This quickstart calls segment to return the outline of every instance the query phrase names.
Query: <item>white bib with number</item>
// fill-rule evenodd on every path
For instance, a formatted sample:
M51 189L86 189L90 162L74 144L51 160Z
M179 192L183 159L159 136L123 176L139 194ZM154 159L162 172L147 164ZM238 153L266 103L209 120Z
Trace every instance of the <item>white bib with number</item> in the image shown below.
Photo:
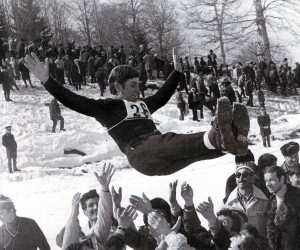
M127 112L127 115L125 119L123 120L127 120L144 119L150 119L152 120L151 114L145 102L141 100L135 101L137 102L132 102L124 100L122 101L124 101Z

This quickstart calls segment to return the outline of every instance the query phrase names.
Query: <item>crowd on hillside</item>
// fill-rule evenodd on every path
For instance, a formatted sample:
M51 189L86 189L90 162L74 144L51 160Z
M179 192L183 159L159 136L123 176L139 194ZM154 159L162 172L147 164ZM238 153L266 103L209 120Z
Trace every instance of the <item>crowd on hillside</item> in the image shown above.
M145 194L141 197L132 195L129 200L130 206L122 207L122 187L117 190L109 185L115 170L111 164L105 164L101 173L94 173L99 185L99 190L91 190L83 195L76 193L72 200L72 211L66 225L57 235L56 244L63 249L95 249L120 250L125 248L157 250L170 249L192 249L295 250L300 249L300 182L299 143L291 142L283 145L280 149L285 161L279 168L276 156L269 154L260 155L256 165L253 154L248 149L247 137L250 125L247 109L242 105L244 97L248 96L247 105L253 107L253 92L256 90L262 114L258 121L265 146L270 147L270 119L266 113L264 96L262 85L275 94L279 89L282 96L297 94L300 80L300 65L292 70L285 58L279 66L262 58L259 63L247 62L245 66L240 62L233 66L218 64L216 54L211 50L205 60L196 58L192 66L188 57L178 58L173 53L173 62L158 58L142 45L137 49L111 46L107 52L103 47L77 46L73 44L54 46L43 40L41 44L27 43L23 38L18 44L14 36L0 46L1 76L6 101L10 101L10 90L16 85L19 70L25 83L34 88L30 80L30 70L40 80L47 91L54 96L54 100L48 104L53 125L52 132L55 132L57 120L61 121L61 130L65 130L63 121L56 98L66 106L82 114L93 117L102 125L108 128L108 132L136 170L147 175L170 175L194 162L223 156L225 151L235 155L236 171L228 178L225 189L224 208L216 213L211 198L202 202L192 200L197 189L184 182L179 189L185 204L179 204L176 197L177 181L170 183L169 202L159 197L150 200ZM34 220L17 216L13 201L3 194L0 198L0 220L4 223L0 228L0 249L51 249L42 231ZM197 110L201 109L199 118L203 118L203 106L207 107L215 117L210 129L205 132L182 135L171 133L162 134L157 129L150 115L168 102L177 87L176 99L182 121L188 107L193 110L193 120L198 120ZM78 90L89 83L99 83L100 95L104 95L107 85L112 94L119 97L94 100L77 94L62 86L68 84ZM17 144L11 132L11 126L7 126L2 142L7 151L9 172L20 171L16 166ZM164 76L167 82L153 95L145 97L146 80ZM81 227L78 217L80 205L88 220L88 225ZM138 212L142 212L145 225L138 228L133 224ZM208 229L202 226L197 213L201 214L208 222ZM183 98L188 95L188 106ZM25 78L22 71L27 71Z

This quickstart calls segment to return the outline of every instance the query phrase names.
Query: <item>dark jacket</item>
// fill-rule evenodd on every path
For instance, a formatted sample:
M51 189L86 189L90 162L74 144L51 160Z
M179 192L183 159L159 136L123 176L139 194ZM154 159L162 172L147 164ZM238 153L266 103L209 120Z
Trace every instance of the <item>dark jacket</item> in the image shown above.
M271 134L270 123L271 123L270 118L268 114L263 114L265 115L259 115L257 118L258 124L260 127L260 133L262 137L269 136Z
M269 203L269 207L267 227L267 236L271 249L278 250L300 250L300 190L288 184L287 185L287 190L282 203L279 209L277 211L277 204L275 195L271 196Z
M190 94L189 92L188 100L189 108L192 109L196 109L198 108L199 100L198 95L195 93L191 92Z
M56 100L52 100L49 106L50 115L50 119L53 120L57 120L61 118L61 110Z
M33 250L37 249L46 250L50 250L50 247L45 236L40 228L37 223L33 220L28 218L20 217L16 217L16 223L19 223L18 232L15 238L9 233L4 224L0 228L0 250L10 249L19 250Z
M6 147L7 152L10 152L12 155L12 153L16 154L17 150L17 144L14 138L13 134L9 133L7 133L2 136L2 144L5 148Z

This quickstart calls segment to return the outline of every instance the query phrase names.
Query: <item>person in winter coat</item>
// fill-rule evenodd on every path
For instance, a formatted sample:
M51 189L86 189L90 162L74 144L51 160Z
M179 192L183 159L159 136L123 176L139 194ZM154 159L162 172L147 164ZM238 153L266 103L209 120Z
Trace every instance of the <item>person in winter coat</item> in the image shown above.
M95 70L94 59L95 61L94 55L91 55L88 60L87 63L87 67L88 75L89 75L91 79L91 83L95 83L96 81L95 74Z
M224 90L223 95L227 97L230 101L230 102L232 106L235 101L236 103L236 98L235 93L231 85L231 82L226 78L223 83Z
M62 131L66 130L64 128L64 119L61 114L61 110L57 102L56 98L55 98L50 102L49 106L50 118L52 120L53 124L52 129L52 133L55 133L56 129L57 121L60 121L60 130Z
M100 89L100 96L102 97L104 94L106 87L105 79L106 75L106 70L104 66L99 68L98 67L98 71L97 69L95 76L96 75L97 82Z
M286 96L287 95L286 91L288 83L287 74L287 70L288 72L287 66L281 65L279 70L278 77L279 75L280 84L281 94L282 96Z
M76 86L75 81L75 69L76 65L75 65L74 61L71 60L69 56L70 55L66 55L65 57L64 66L64 71L66 76L68 80L68 83L72 86Z
M208 131L191 134L161 133L156 126L151 115L166 104L172 96L178 85L181 73L178 57L173 51L175 69L161 88L155 94L144 99L139 97L141 92L139 86L139 71L126 65L116 66L111 73L109 78L110 92L118 97L97 100L78 95L60 85L57 81L50 77L47 60L45 64L41 63L34 53L26 57L27 65L47 90L51 94L67 107L87 116L93 117L104 126L108 128L108 133L115 141L121 150L127 157L131 165L138 171L147 175L168 175L184 168L194 162L218 157L223 155L222 150L235 154L244 154L248 148L247 136L249 129L249 116L245 106L237 103L232 108L227 97L219 98L215 119L212 127Z
M276 67L276 65L272 63L270 63L269 80L270 87L270 91L274 92L272 93L277 93L277 84L280 82L278 74Z
M264 108L265 110L265 99L263 91L261 90L262 89L258 90L257 94L257 98L260 106L260 108Z
M6 128L5 126L6 132L2 137L2 144L6 149L7 156L8 162L8 169L10 173L17 172L15 171L20 171L17 167L17 144L13 135L11 132L11 126L7 126ZM13 163L13 168L12 165L12 161Z
M10 98L10 91L12 87L13 83L12 82L13 80L7 71L6 67L4 66L2 66L2 69L0 73L0 83L2 83L3 90L4 92L4 96L6 101L13 101Z
M251 107L255 106L253 104L253 82L250 80L249 79L246 83L246 96L247 94L249 98L246 105Z
M188 97L188 101L189 109L191 109L193 113L193 120L195 121L199 121L198 118L197 111L199 103L199 98L197 94L196 92L195 94L195 88L191 88L191 91Z
M258 188L254 185L255 177L254 173L255 169L252 168L253 165L246 164L244 165L237 165L235 173L237 188L231 192L225 204L225 207L230 208L237 208L243 210L247 215L248 221L252 224L257 228L261 235L266 236L266 224L267 218L265 214L268 208L268 200L264 193Z
M281 168L277 166L266 168L264 174L266 185L272 195L269 202L269 207L267 213L268 217L267 224L267 237L271 249L278 250L295 250L300 249L300 190L286 183L285 174Z
M270 140L271 131L270 126L271 123L270 118L265 109L263 108L261 108L261 113L257 118L258 124L260 128L260 133L262 137L263 142L263 146L266 147L271 147Z
M16 210L15 206L13 202L10 198L0 194L0 211L1 215L0 218L2 225L0 228L0 249L23 250L38 250L36 249L45 250L50 250L50 247L44 234L41 229L38 225L33 219L22 217L16 215Z
M177 106L180 112L179 120L182 121L184 120L185 108L186 103L185 102L182 95L181 90L180 88L177 88L177 92L175 97L176 99Z
M24 58L22 58L19 60L19 64L18 66L22 76L22 80L24 81L26 89L27 87L28 89L27 80L28 80L31 87L33 88L36 86L32 85L30 77L30 72L26 66L24 65L25 61Z

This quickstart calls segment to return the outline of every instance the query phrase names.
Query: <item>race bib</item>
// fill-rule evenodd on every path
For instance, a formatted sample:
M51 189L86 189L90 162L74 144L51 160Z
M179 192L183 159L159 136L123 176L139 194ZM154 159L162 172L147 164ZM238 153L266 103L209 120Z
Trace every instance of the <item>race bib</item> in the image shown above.
M139 100L136 102L132 102L124 100L127 112L127 118L126 116L125 120L146 119L150 119L152 120L151 114L145 102Z

